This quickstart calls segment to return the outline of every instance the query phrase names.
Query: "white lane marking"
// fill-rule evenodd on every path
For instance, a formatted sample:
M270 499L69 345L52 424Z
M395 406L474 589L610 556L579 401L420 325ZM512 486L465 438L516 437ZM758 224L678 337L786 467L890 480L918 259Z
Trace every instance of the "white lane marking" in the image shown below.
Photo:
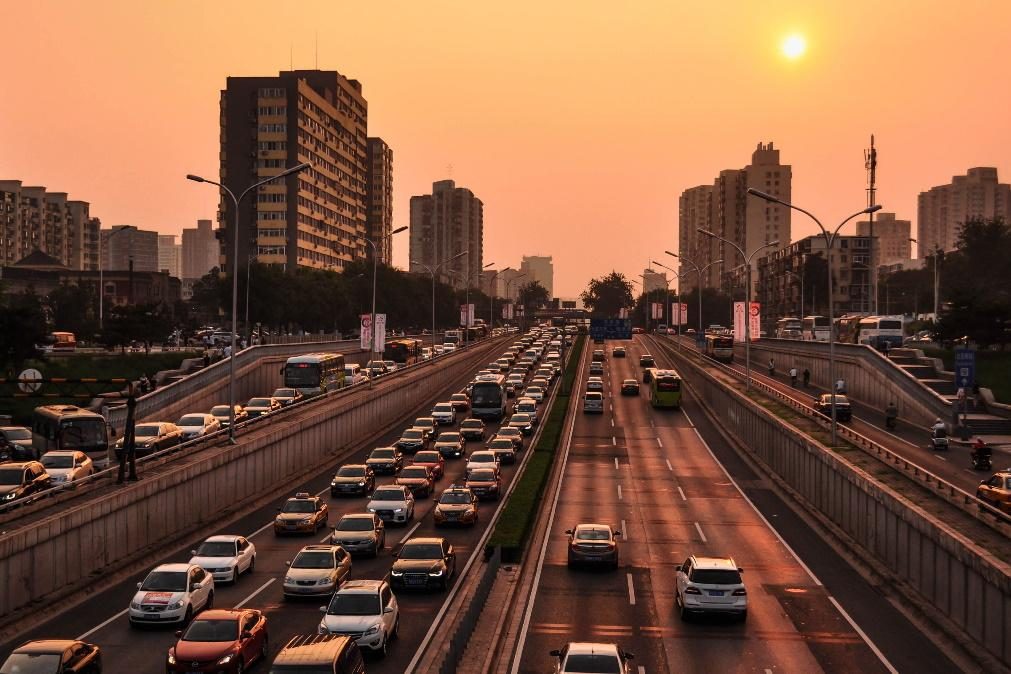
M942 460L946 461L948 460L946 457L939 455L934 455L938 458Z
M834 597L830 595L828 597L830 601L842 615L850 625L860 636L868 646L875 654L888 671L892 674L898 674L897 670L895 669L875 644Z
M271 521L254 532L246 537L247 539L251 539L264 531L269 528L273 526L273 521Z
M610 418L610 422L613 428L615 425L613 417L611 420Z
M83 640L128 613L129 609L124 609L106 620L90 630L76 637L77 640Z
M399 542L400 544L404 544L410 537L420 526L422 522L419 520L404 536Z
M617 457L614 457L614 465L616 470L620 469L619 468L619 461Z
M612 445L615 446L616 446L616 437L614 436L612 436Z
M618 498L619 500L623 500L622 489L621 484L617 485L617 492Z
M319 541L321 544L326 542L332 538L334 532L330 532L322 539Z
M773 674L773 673L772 669L767 668L764 670L764 674Z
M646 670L644 666L640 665L639 665L637 670L638 672L638 674L645 674Z
M667 465L668 470L672 472L673 470L672 464L670 463L669 459L665 459L666 467Z
M681 487L682 486L678 486L677 489L683 501L687 501L687 500L686 496Z
M656 437L656 440L658 445L661 449L663 448L663 444L661 439L660 437Z
M633 583L633 578L631 572L626 574L627 581L627 585L629 600L630 605L634 606L636 602Z
M703 543L708 543L707 538L704 533L699 523L695 522L694 524L696 529L698 532Z
M261 592L271 585L275 580L274 578L271 578L262 585L257 589L234 606L237 609L242 607L250 601L255 597Z
M627 542L628 541L627 528L626 522L623 518L621 521L621 531L623 539Z

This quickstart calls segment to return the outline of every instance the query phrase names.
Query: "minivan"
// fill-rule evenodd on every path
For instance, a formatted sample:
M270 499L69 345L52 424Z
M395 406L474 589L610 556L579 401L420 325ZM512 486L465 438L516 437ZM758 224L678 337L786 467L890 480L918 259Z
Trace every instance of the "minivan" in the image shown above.
M361 651L356 642L350 636L326 634L322 635L302 635L293 637L276 656L269 670L270 674L318 674L322 672L338 674L365 674L366 670Z

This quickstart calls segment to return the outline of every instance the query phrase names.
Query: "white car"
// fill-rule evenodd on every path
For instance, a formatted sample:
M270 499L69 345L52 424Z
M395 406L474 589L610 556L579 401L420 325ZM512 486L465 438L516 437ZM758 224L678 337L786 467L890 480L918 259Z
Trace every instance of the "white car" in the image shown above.
M558 674L581 674L601 672L607 672L615 674L632 674L633 668L630 661L634 658L633 654L623 651L617 644L609 643L569 642L564 648L550 652L557 660L554 672Z
M384 485L376 488L367 506L367 512L376 514L385 522L406 523L414 518L415 508L415 500L409 488L401 485Z
M476 468L494 468L498 470L500 466L500 460L498 455L495 451L485 450L480 450L472 453L468 459L465 469L465 474Z
M453 352L458 348L455 344L446 342L442 346L442 353L449 353Z
M545 396L545 392L543 388L538 386L529 386L525 388L524 396L532 399L539 403L543 402Z
M449 402L440 402L435 405L432 410L431 415L439 425L453 425L456 421L457 412L455 407Z
M220 421L215 417L208 413L194 413L185 415L175 424L180 428L184 440L188 440L215 432L220 429Z
M153 624L186 623L199 611L213 606L214 590L214 577L199 566L187 563L162 564L151 571L143 582L137 584L138 591L130 602L128 614L131 625L142 624Z
M256 552L254 544L242 536L232 535L216 535L205 540L197 549L191 550L190 564L199 566L213 575L215 582L236 582L242 573L254 571Z
M585 393L583 401L583 413L603 413L604 410L602 393L590 391Z
M92 459L82 452L74 450L59 450L45 453L41 458L41 462L50 476L52 484L61 484L78 480L93 474L95 470Z
M397 638L399 627L399 605L389 585L385 580L349 580L334 595L327 606L322 606L323 617L318 627L319 634L340 634L354 637L359 647L386 655L389 641Z
M687 621L692 613L724 613L737 616L741 621L746 620L748 607L747 592L741 576L743 569L739 568L732 558L698 557L693 555L676 568L675 606L679 610L682 620Z
M604 385L601 377L594 376L588 378L586 388L587 391L603 391Z

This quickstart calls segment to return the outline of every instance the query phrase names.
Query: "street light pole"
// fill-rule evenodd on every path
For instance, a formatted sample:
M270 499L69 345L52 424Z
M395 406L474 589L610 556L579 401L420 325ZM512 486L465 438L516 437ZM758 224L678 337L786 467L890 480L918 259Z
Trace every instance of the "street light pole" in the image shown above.
M376 242L363 236L358 236L372 247L373 259L372 290L371 314L369 342L370 346L370 362L375 360L376 351L375 346L376 338L376 291L377 271L378 247ZM402 226L379 238L380 243L396 234L406 230L408 226ZM369 388L372 389L374 376L373 378L370 371L369 382Z
M697 289L698 295L698 304L699 336L703 335L704 331L702 325L702 274L711 267L716 264L720 264L725 260L721 259L711 262L700 268L695 262L688 258L671 251L665 251L666 254L684 261L689 264L695 269L698 279Z
M450 262L468 254L469 251L463 251L456 255L447 259L436 265L428 265L415 261L409 262L424 269L430 273L432 278L432 329L431 336L432 342L430 362L434 364L435 358L435 340L436 318L435 298L436 278L436 272L442 267Z
M799 282L801 291L800 298L800 315L797 317L803 321L804 307L804 279L802 275L795 272L789 270L785 270L786 274L793 276L797 278Z
M512 300L510 289L511 284L515 282L519 279L528 275L525 273L521 273L506 281L506 295L511 304L513 303Z
M494 320L494 305L495 293L494 282L497 277L507 271L511 271L512 267L506 267L493 275L489 284L489 297L490 301L489 316L489 325L488 327L489 331L493 328Z
M301 163L278 174L259 181L249 186L237 197L231 189L221 183L192 174L187 174L186 179L196 182L216 185L230 197L234 206L234 228L232 233L233 241L232 300L231 354L229 368L229 441L235 444L235 369L237 318L237 297L238 293L237 278L237 268L239 256L238 230L239 226L239 205L241 201L247 194L261 186L307 169L312 165L308 163Z
M821 231L826 243L826 255L828 274L829 352L829 386L831 406L831 440L834 447L837 441L837 419L835 381L835 340L833 284L833 277L831 259L832 248L842 227L851 220L861 215L873 213L881 209L881 205L873 205L865 208L847 217L830 233L812 213L804 209L754 188L748 188L748 194L762 199L768 202L779 204L802 213L814 221Z
M469 305L469 294L471 277L469 267L468 269L466 284L465 305L466 317L463 334L464 334L464 344L466 347L469 343L470 316ZM494 262L490 262L482 266L482 271L494 265Z
M678 316L678 320L676 324L676 339L679 351L681 350L680 329L680 276L678 271L655 260L651 263L673 273L678 280L678 288L675 292L675 297L677 298L679 307ZM672 304L669 313L669 317L672 323L673 319ZM670 300L669 285L668 281L668 300Z

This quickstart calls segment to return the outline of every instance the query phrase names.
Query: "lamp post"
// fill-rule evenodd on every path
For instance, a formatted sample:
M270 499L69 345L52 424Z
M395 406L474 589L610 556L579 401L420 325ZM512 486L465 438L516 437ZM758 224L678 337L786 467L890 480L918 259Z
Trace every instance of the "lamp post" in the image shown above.
M837 419L835 383L835 357L834 348L835 338L833 288L833 277L831 259L831 251L841 229L849 221L861 215L875 212L881 209L881 205L873 205L865 208L847 217L830 233L812 213L804 209L754 188L748 188L748 194L762 199L768 202L779 204L802 213L814 221L821 231L826 243L826 255L828 275L829 350L829 386L831 406L831 441L834 446L837 440Z
M678 316L678 320L676 324L676 339L679 351L681 350L680 329L680 295L679 290L675 290L675 296L678 301L679 307ZM652 260L651 263L673 273L678 280L678 285L680 289L680 276L678 271L655 260ZM669 310L668 315L671 322L673 322L673 317L672 304ZM668 299L670 303L669 286L669 280L668 283Z
M99 240L100 251L99 252L99 324L100 332L104 330L104 267L101 256L102 240L100 235ZM112 237L124 231L131 230L137 230L137 226L127 225L119 228L111 230L107 238L107 242L111 242Z
M435 292L436 284L436 272L446 264L463 256L468 254L468 251L463 251L438 264L429 266L413 260L409 263L421 267L430 273L432 277L432 330L431 335L432 343L431 356L429 360L434 365L435 357L435 340L436 318Z
M721 241L737 250L744 259L746 267L745 319L745 344L746 376L746 390L750 392L751 374L750 349L751 334L750 330L751 316L752 286L751 281L751 263L755 255L767 248L777 246L779 241L775 240L762 245L748 253L734 242L703 228L697 228L698 233Z
M804 280L803 275L789 270L784 270L786 274L794 277L798 279L800 286L801 291L800 296L800 315L797 317L803 321L804 307Z
M373 259L372 292L370 331L369 341L370 345L370 361L374 361L376 353L375 347L376 337L376 291L377 271L378 247L376 242L368 238L359 236L372 247ZM402 226L379 238L379 244L396 234L408 230L407 226ZM372 389L374 376L369 375L369 388Z
M465 305L467 313L464 332L464 343L466 347L469 342L470 315L469 308L469 294L471 277L468 268L468 272L466 282L466 286ZM494 265L494 262L490 262L482 266L481 271L485 270Z
M700 268L695 262L688 258L671 251L665 251L666 254L684 261L693 267L697 273L698 281L697 287L698 297L699 336L704 334L702 323L702 274L712 266L721 263L725 260L721 259L711 262Z
M494 305L495 293L494 282L497 277L507 271L512 271L512 267L507 267L494 274L489 283L489 297L490 301L489 316L489 325L488 327L489 331L493 328L494 322Z
M307 169L312 166L308 163L302 163L259 181L249 186L236 197L235 193L224 184L192 174L187 174L186 179L200 183L207 183L218 186L233 202L235 216L232 236L233 240L232 301L231 353L229 368L229 441L234 444L235 440L235 361L237 322L237 297L238 293L237 278L237 268L239 256L238 230L239 226L239 204L246 195L261 186Z
M510 289L511 284L515 282L519 279L528 275L526 273L522 273L513 277L506 282L506 296L512 305L512 298L511 294Z
M940 246L935 244L933 258L934 275L933 292L933 307L934 321L935 329L939 321L939 269L940 253L942 252ZM918 240L914 238L909 238L909 241L918 244Z

